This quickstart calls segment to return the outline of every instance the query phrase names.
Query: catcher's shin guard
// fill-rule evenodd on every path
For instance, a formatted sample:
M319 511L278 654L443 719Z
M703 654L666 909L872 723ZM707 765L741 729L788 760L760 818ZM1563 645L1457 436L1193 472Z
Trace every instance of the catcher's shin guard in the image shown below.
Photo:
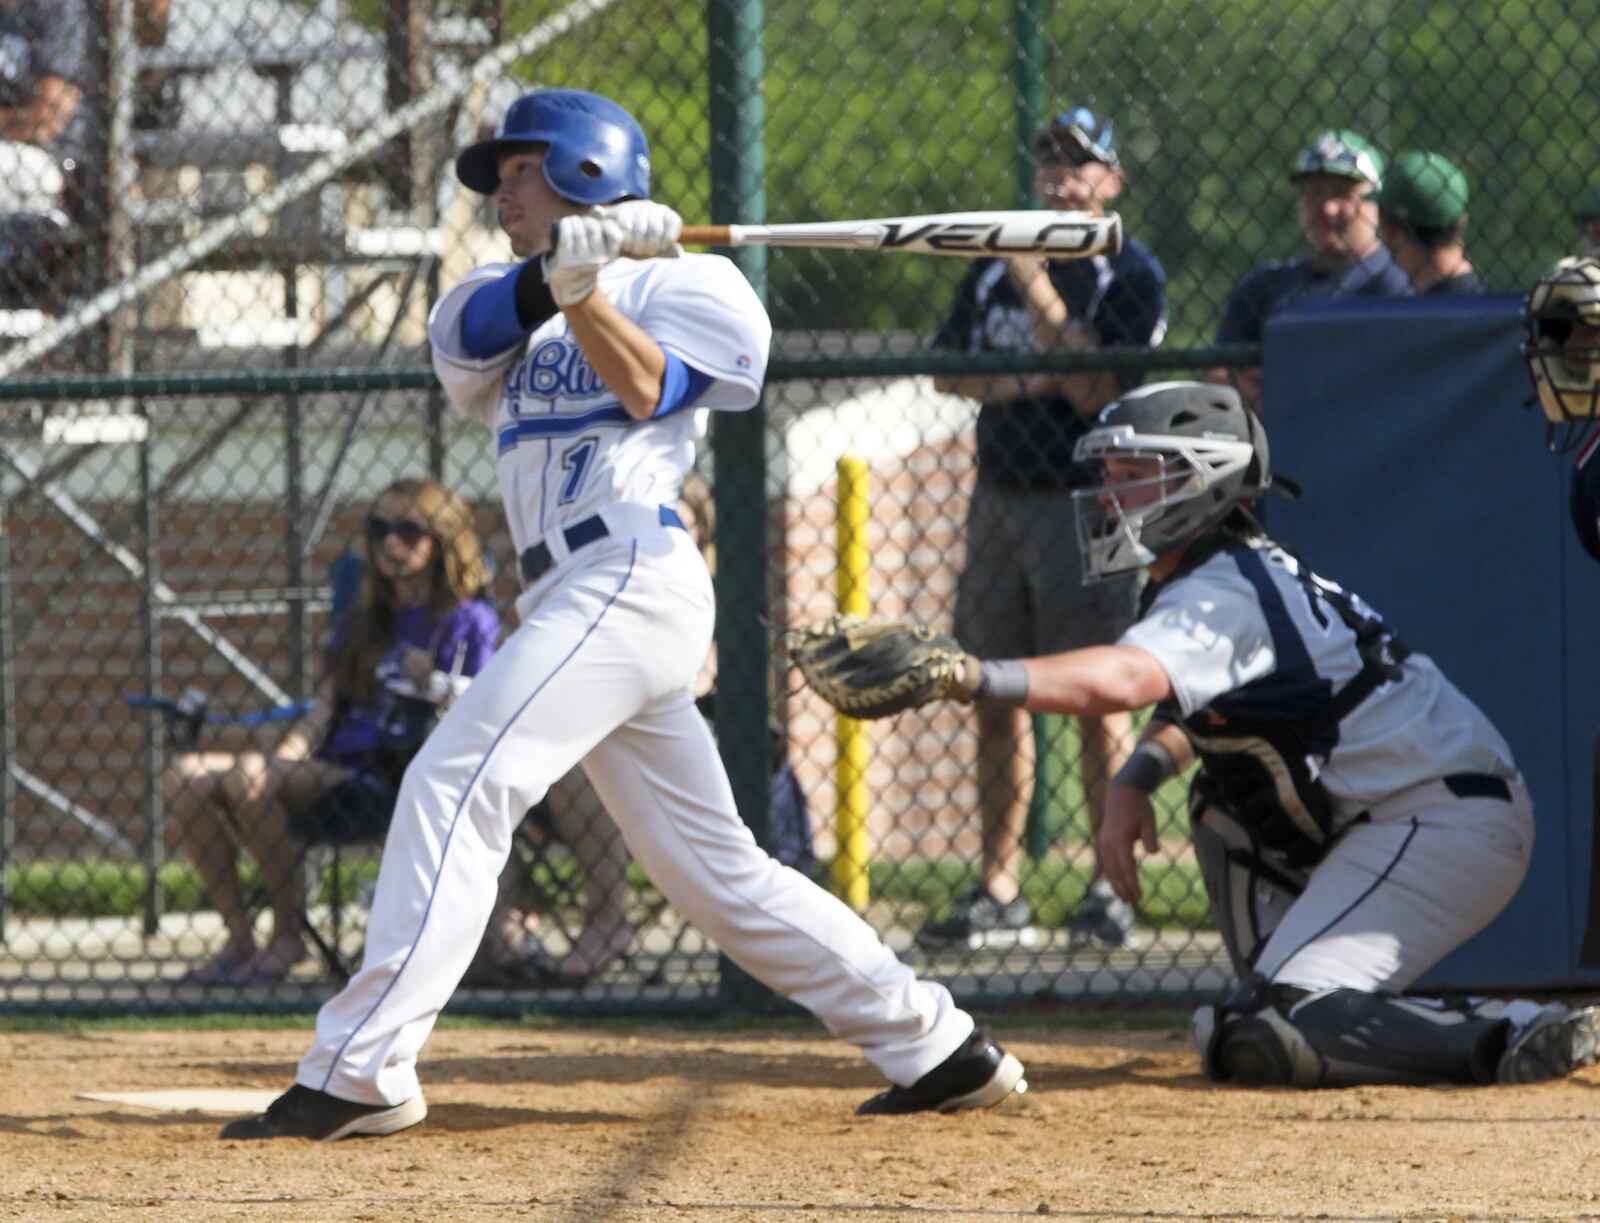
M1487 1083L1495 1081L1499 1061L1505 1050L1510 1023L1503 1015L1470 1005L1343 989L1309 992L1251 979L1222 1008L1204 1008L1196 1015L1195 1032L1206 1077L1249 1085L1283 1085L1305 1088L1370 1084Z

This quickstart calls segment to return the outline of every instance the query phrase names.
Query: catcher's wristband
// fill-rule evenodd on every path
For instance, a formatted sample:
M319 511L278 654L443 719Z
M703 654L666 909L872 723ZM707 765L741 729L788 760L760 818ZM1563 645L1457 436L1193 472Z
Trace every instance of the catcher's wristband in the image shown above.
M1129 786L1147 795L1153 794L1158 788L1177 773L1176 763L1168 749L1157 740L1145 739L1139 743L1123 765L1112 778L1112 784Z
M979 677L973 699L997 704L1018 705L1025 703L1028 693L1028 678L1025 666L1021 660L982 660L979 664Z

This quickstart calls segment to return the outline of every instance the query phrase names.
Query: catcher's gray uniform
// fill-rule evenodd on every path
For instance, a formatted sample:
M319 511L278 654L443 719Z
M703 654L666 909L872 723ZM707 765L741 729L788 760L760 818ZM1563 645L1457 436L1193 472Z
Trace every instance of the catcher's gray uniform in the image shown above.
M1593 1057L1594 1024L1588 1014L1521 1001L1448 1003L1395 996L1499 913L1524 879L1534 836L1531 802L1504 740L1479 710L1423 655L1409 654L1374 611L1269 541L1221 533L1198 544L1178 571L1151 592L1144 615L1120 640L1157 658L1175 692L1161 715L1180 724L1203 761L1191 801L1192 834L1218 924L1243 985L1222 1008L1201 1007L1195 1023L1204 1066L1211 1077L1312 1086L1381 1081L1517 1081L1542 1077Z
M1222 916L1231 954L1270 981L1306 989L1402 990L1501 911L1524 877L1533 841L1531 803L1505 741L1482 713L1423 655L1411 654L1345 716L1311 737L1329 807L1324 826L1293 830L1268 857L1305 887L1298 897L1262 882L1229 898L1243 909ZM1280 547L1233 540L1159 588L1145 614L1120 640L1155 655L1172 681L1178 719L1200 752L1250 750L1262 760L1275 733L1327 708L1365 669L1360 634L1389 638L1383 622L1355 596L1315 575ZM1199 838L1232 821L1212 810L1200 820Z

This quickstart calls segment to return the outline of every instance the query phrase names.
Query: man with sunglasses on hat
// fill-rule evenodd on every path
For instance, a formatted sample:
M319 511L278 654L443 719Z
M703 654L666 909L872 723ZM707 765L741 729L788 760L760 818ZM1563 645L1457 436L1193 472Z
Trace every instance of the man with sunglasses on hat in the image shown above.
M1133 576L1091 588L1082 586L1076 555L1071 493L1086 481L1072 449L1104 406L1126 389L1129 379L1106 370L1065 373L945 375L936 379L938 390L978 400L977 476L967 523L967 558L956 595L955 633L964 646L979 653L1047 653L1112 641L1132 622L1137 589ZM938 349L961 352L1085 350L1158 344L1166 330L1165 272L1146 247L1130 238L1118 255L1081 260L1045 260L1031 255L975 261L934 344ZM917 941L929 950L1012 946L1036 939L1028 903L1020 894L1021 835L1027 818L1030 721L1015 708L978 705L976 713L979 742L977 766L983 849L980 878L943 916L921 928ZM1059 113L1036 135L1034 187L1045 208L1101 213L1121 193L1125 178L1112 125L1084 106ZM1105 780L1121 764L1131 727L1125 713L1081 718L1083 782L1090 811L1099 812ZM1132 912L1096 885L1071 924L1073 939L1109 948L1133 943Z
M1296 259L1271 261L1248 273L1231 292L1215 336L1216 344L1261 343L1267 318L1306 302L1345 297L1400 297L1412 294L1409 279L1380 240L1377 202L1369 195L1382 181L1385 159L1369 141L1347 128L1320 132L1298 155L1289 176L1295 188L1297 218L1310 252ZM1262 371L1258 366L1231 370L1217 368L1207 372L1207 382L1235 385L1247 407L1261 412Z

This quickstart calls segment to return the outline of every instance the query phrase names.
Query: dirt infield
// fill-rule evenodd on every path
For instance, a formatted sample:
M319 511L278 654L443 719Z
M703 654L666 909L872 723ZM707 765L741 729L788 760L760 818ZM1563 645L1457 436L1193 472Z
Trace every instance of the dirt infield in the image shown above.
M218 1119L150 1112L78 1099L74 1093L187 1087L274 1088L288 1083L304 1031L0 1034L0 1219L289 1220L640 1220L997 1219L1050 1214L1082 1219L1499 1219L1600 1217L1600 1072L1527 1088L1346 1090L1314 1093L1217 1089L1202 1082L1182 1031L1038 1029L1002 1019L991 1025L1029 1065L1030 1093L995 1113L856 1120L852 1107L879 1085L873 1071L847 1048L809 1030L745 1033L642 1029L637 1036L588 1030L458 1029L436 1033L423 1070L432 1115L423 1127L393 1138L331 1144L218 1142Z

